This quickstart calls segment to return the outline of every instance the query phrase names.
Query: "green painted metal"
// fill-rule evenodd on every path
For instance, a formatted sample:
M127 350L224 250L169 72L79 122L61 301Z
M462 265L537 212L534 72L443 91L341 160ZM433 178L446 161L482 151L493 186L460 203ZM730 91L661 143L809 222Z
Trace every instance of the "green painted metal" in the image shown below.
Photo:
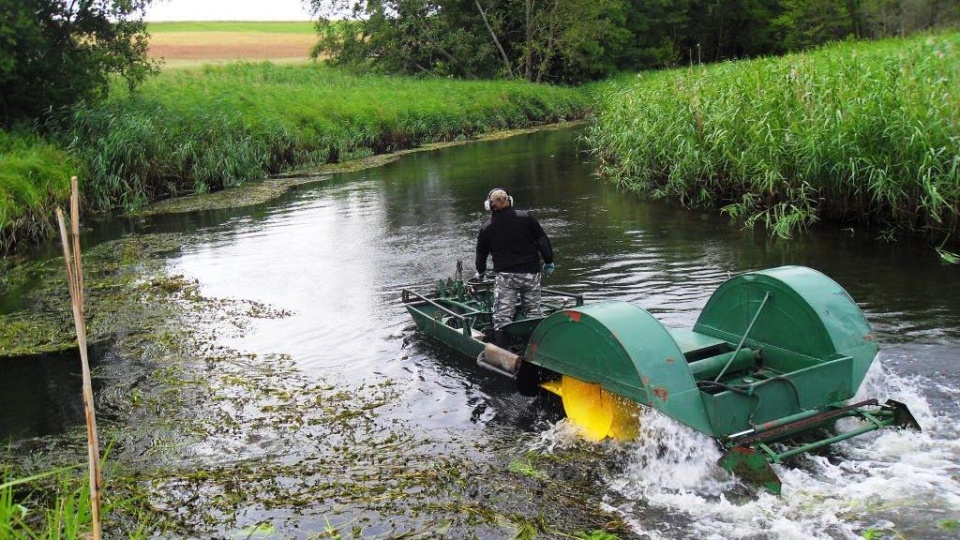
M760 485L776 495L780 495L782 490L782 483L778 476L772 468L765 454L752 448L746 447L735 447L728 450L718 462L723 468L753 484Z
M725 436L804 411L823 411L850 398L855 394L878 350L870 328L860 309L841 286L821 273L805 267L789 266L745 274L724 282L711 297L693 328L696 333L732 342L740 342L762 353L761 367L746 380L726 381L727 385L700 385L704 391L704 407L711 419L713 436ZM762 304L762 315L750 326Z
M483 351L492 329L493 282L488 280L466 281L462 280L462 263L458 262L455 279L440 280L432 293L425 295L409 289L402 290L402 301L420 331L432 338L440 341L463 354L475 358ZM521 350L543 318L526 318L518 314L516 320L504 327L504 331L511 337L517 350ZM579 307L583 302L582 296L549 289L543 289L543 310L546 316L571 304Z
M849 406L845 402L854 396L879 349L863 313L842 287L820 272L795 265L742 274L722 283L708 301L692 329L667 328L643 308L616 300L583 305L580 297L574 306L548 305L545 319L518 319L507 328L527 364L538 366L548 374L562 374L602 386L605 390L659 410L677 420L716 439L727 451L720 463L729 470L755 479L772 491L779 492L779 481L768 464L870 431L893 425L920 428L904 405L890 402L880 406L874 399ZM492 292L458 280L439 283L437 295L426 297L404 290L404 302L421 331L472 357L480 354L491 323ZM846 416L863 420L863 426L846 433L809 438Z
M822 361L832 358L850 357L850 373L846 391L836 395L834 401L851 398L859 386L879 349L869 325L860 309L846 291L832 279L812 269L798 266L787 266L739 275L721 285L706 304L693 328L694 332L733 342L739 341L766 293L771 294L769 304L746 340L746 345L756 349L781 350L796 354L798 368L807 358Z
M709 420L704 411L700 394L683 353L667 329L648 312L632 304L616 301L609 301L558 312L545 319L531 337L524 356L526 361L554 372L569 375L587 382L597 383L607 390L642 404L652 406L700 431L711 432Z

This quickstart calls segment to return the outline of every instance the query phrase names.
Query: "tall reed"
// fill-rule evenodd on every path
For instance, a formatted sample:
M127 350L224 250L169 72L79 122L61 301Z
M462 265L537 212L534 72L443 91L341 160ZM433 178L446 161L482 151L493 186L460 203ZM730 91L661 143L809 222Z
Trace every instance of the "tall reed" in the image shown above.
M673 198L692 206L717 205L748 224L765 223L775 235L786 237L818 220L846 223L867 223L893 230L922 230L938 237L958 237L960 225L960 33L869 43L846 43L803 54L646 74L608 83L599 89L596 118L588 136L601 162L602 172L624 185L657 197Z

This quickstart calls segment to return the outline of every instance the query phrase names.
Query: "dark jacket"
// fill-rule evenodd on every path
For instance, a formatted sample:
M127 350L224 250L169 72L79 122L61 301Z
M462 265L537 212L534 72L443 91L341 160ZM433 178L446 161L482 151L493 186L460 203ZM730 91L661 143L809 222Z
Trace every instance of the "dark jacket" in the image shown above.
M553 253L549 239L537 220L528 212L509 207L492 213L479 230L476 249L476 269L482 275L486 270L487 255L493 254L493 270L497 272L526 273L536 273L541 271L540 256L545 263L553 263Z

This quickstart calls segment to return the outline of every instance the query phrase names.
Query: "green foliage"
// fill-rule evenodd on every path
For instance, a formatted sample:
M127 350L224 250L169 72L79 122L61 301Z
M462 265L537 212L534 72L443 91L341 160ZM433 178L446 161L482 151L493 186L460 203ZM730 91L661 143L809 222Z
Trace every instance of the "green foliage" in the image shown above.
M520 82L478 82L355 75L321 65L280 66L264 63L168 71L144 85L138 95L119 95L105 103L78 107L61 128L63 143L71 146L89 172L80 179L86 202L96 209L139 208L149 201L176 195L219 190L291 168L346 160L353 156L385 152L494 131L585 116L589 97L584 91L538 86Z
M794 51L803 50L831 41L842 40L856 35L858 27L856 23L856 14L851 12L847 3L830 0L782 0L783 11L773 22L784 36L783 42L786 49Z
M631 188L659 197L674 198L689 206L720 205L732 216L749 224L764 223L774 235L785 237L819 220L868 223L955 237L960 231L960 143L955 126L960 125L960 33L866 44L850 43L803 55L662 72L606 84L599 89L597 118L590 135L604 173Z
M55 205L69 194L70 177L77 173L75 162L62 150L44 141L36 135L22 132L8 132L0 130L0 251L4 251L18 241L40 238L52 232L51 221Z
M38 474L14 478L13 472L7 468L0 469L0 538L30 538L36 540L80 540L89 536L92 525L91 505L88 474L77 474L78 466L55 469ZM133 499L112 498L108 494L102 502L102 517L106 522L114 512L135 516L135 522L130 524L110 523L110 527L120 535L131 540L148 538L151 529L149 517L137 508Z
M428 74L466 78L512 77L539 82L580 82L602 78L616 70L620 51L631 38L626 26L627 0L582 0L555 2L488 0L469 2L453 0L386 0L356 4L346 0L312 0L316 12L329 17L320 21L321 40L314 54L327 53L335 64L385 73L408 74ZM353 23L345 26L340 20L347 13Z
M531 478L538 479L546 479L547 475L542 471L535 468L529 461L523 460L514 460L509 465L508 470L515 473Z
M618 540L619 537L603 531L593 531L593 532L577 535L577 538L584 540Z
M577 83L602 79L618 69L648 69L777 55L850 38L869 39L909 35L938 28L955 28L960 22L960 3L946 0L858 0L854 3L823 0L574 0L547 2L532 0L381 0L370 2L347 0L310 0L315 12L323 17L320 23L321 40L314 55L328 56L339 65L385 73L428 74L466 78L521 77L529 81Z
M628 10L624 27L629 30L629 40L615 51L622 51L622 58L619 63L618 67L629 70L637 70L649 68L669 68L676 67L685 60L690 60L683 44L690 22L690 7L692 0L646 0L642 1L634 0Z
M132 87L142 82L152 69L146 58L147 44L142 22L136 18L151 0L91 0L78 3L55 0L0 0L0 125L9 126L17 122L35 120L52 111L78 102L104 97L110 86L110 75L117 74Z

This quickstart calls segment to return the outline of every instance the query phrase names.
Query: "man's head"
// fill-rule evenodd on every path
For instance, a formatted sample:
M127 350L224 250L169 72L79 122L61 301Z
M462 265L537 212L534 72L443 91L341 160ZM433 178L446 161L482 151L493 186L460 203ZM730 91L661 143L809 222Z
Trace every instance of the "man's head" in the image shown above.
M489 211L498 211L510 207L514 201L505 190L501 188L496 188L491 190L485 202L485 208Z

